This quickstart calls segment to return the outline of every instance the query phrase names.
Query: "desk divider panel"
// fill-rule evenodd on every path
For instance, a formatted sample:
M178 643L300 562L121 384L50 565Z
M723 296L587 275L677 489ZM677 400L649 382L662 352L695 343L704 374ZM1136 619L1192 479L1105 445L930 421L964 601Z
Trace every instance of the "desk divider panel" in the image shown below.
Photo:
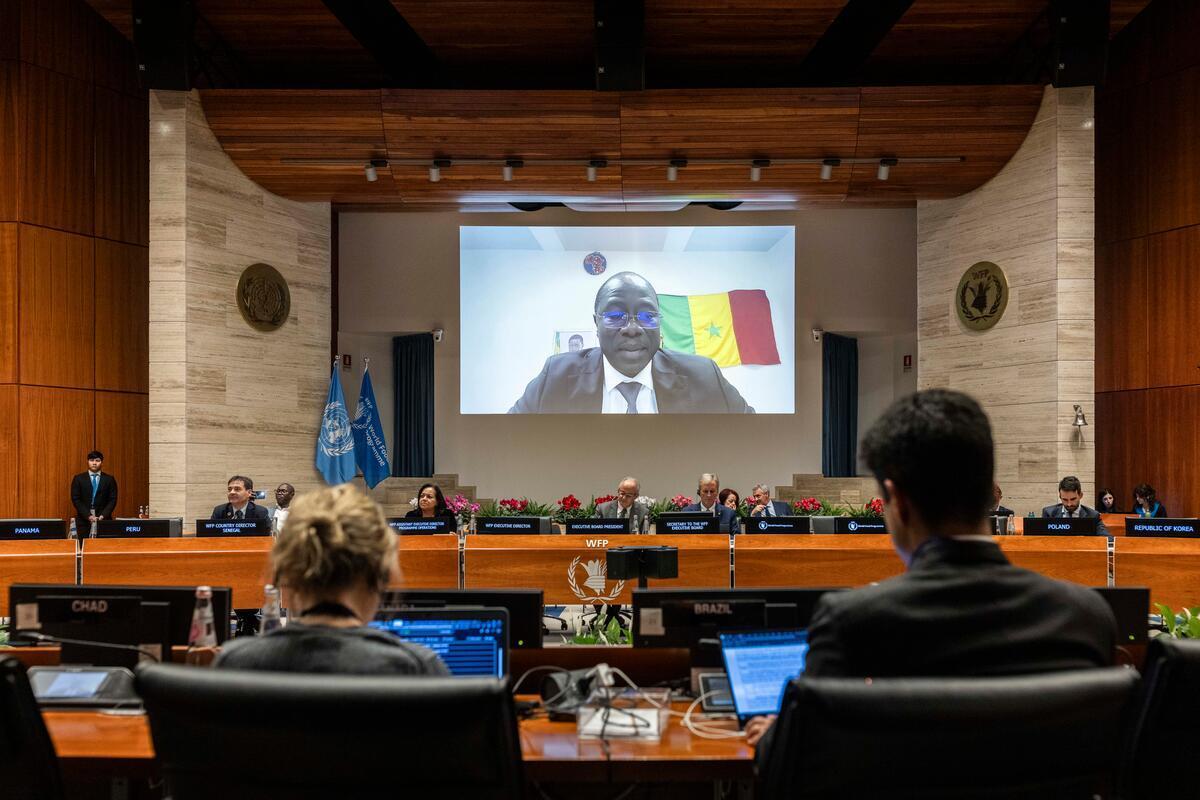
M400 582L388 585L392 589L417 589L460 588L460 543L458 534L407 535L397 536L399 550Z
M1052 578L1069 581L1092 587L1108 586L1108 536L999 536L994 538L1010 561L1017 566L1032 570Z
M9 617L8 604L9 586L15 583L58 583L75 584L77 579L76 570L76 541L67 539L53 540L0 541L0 616Z
M1124 537L1115 541L1115 586L1149 586L1151 603L1165 603L1177 612L1182 607L1200 607L1200 539Z
M795 535L740 535L735 538L735 584L739 587L794 587L862 586L903 572L903 566L891 544L890 536L875 534L799 534Z

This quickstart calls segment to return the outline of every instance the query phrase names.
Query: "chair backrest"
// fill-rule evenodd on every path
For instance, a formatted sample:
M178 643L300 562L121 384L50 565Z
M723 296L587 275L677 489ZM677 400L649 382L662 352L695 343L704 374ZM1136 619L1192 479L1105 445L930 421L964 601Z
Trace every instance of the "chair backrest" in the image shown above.
M3 658L0 662L0 796L14 800L60 800L64 793L56 753L28 680L25 668L17 659Z
M1142 698L1135 723L1130 726L1127 754L1123 770L1125 794L1127 798L1195 798L1198 792L1195 781L1180 773L1176 766L1189 763L1200 747L1200 641L1158 636L1147 647Z
M197 798L328 797L521 797L523 790L520 747L512 699L502 680L491 678L317 675L201 668L155 663L137 670L137 687L148 711L154 747L173 799Z
M1127 719L1139 680L1137 673L1121 667L1024 676L985 678L796 679L788 687L759 779L763 798L806 798L884 796L935 798L1091 798L1096 792L1112 789L1123 724Z

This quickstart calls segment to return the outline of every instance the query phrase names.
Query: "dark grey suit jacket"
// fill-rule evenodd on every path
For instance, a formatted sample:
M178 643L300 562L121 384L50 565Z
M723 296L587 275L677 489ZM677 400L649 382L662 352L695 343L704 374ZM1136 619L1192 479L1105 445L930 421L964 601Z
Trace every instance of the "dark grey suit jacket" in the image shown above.
M652 372L656 399L659 413L755 413L735 387L726 380L713 360L702 356L659 350L652 358ZM527 386L524 393L509 410L510 414L531 413L600 413L603 406L604 371L602 354L599 348L590 348L574 353L562 353L548 358L542 370Z
M247 504L245 511L245 519L267 519L271 516L269 510L265 507L256 505L252 499ZM218 520L233 519L233 509L231 503L225 503L214 508L212 515L209 519Z
M644 504L635 500L631 507L631 533L643 533L649 531L649 517L648 510ZM618 518L618 504L616 499L597 505L596 516L603 518Z
M775 500L770 501L770 502L774 516L787 516L792 514L792 510L786 502ZM760 516L762 515L752 511L750 516Z
M1094 509L1081 504L1079 507L1079 517L1086 518L1098 518L1098 527L1097 531L1098 535L1108 535L1108 531L1100 514ZM1068 516L1062 503L1044 507L1041 516L1044 518L1060 518Z

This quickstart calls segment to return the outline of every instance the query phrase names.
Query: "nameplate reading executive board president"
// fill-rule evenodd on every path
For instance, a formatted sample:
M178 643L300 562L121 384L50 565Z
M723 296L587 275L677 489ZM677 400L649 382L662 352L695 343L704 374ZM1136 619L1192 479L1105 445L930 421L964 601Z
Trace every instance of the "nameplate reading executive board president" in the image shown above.
M613 413L636 414L675 413L755 413L735 387L725 379L716 363L708 357L662 350L661 316L657 292L645 278L632 272L621 272L608 279L600 288L595 299L594 316L600 347L549 356L541 372L530 383L508 413Z

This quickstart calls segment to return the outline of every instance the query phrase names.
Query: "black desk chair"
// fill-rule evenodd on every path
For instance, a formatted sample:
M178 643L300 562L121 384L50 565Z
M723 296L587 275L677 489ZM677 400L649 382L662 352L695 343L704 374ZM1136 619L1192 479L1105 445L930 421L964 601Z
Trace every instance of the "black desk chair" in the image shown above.
M0 796L14 800L60 800L65 796L56 753L28 680L25 668L17 659L5 658L0 660Z
M1174 798L1195 798L1200 791L1195 780L1187 774L1186 765L1194 758L1200 743L1200 641L1175 639L1159 635L1147 647L1143 696L1136 721L1130 728L1129 747L1124 768L1124 796L1133 800L1144 798L1167 800Z
M148 711L155 750L173 800L221 798L440 797L506 798L523 796L521 753L512 699L503 682L493 678L373 677L229 670L154 664L137 670L137 687Z
M1123 728L1139 681L1137 673L1122 667L1016 677L987 678L853 679L797 679L789 685L761 767L759 796L767 798L857 798L862 797L997 798L1089 798L1112 787Z

